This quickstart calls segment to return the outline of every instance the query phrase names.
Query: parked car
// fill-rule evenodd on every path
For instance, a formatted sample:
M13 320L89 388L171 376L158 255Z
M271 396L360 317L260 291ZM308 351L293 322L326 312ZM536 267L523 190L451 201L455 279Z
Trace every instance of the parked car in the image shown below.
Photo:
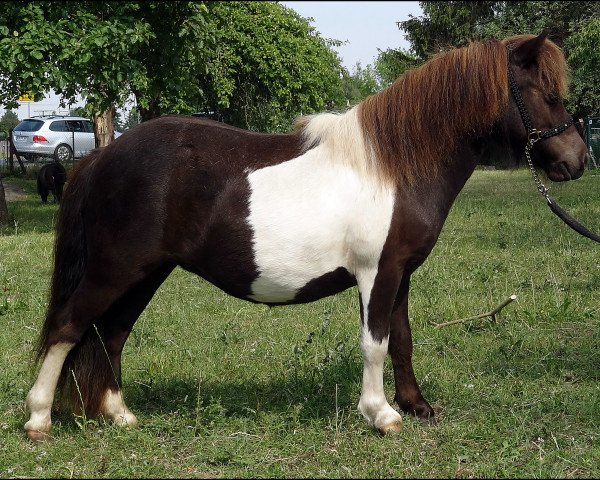
M53 157L57 160L64 163L73 159L82 157L95 147L93 123L84 117L66 116L27 117L12 130L13 142L17 152L28 157L37 156Z

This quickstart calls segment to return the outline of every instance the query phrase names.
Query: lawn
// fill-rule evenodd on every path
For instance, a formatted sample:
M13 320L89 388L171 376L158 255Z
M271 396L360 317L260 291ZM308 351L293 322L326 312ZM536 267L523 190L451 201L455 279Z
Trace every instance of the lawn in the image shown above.
M368 426L356 408L359 397L362 363L360 354L358 297L356 288L307 305L269 308L232 298L201 279L179 269L169 276L137 323L123 354L124 395L141 426L125 431L100 419L88 419L68 413L53 413L52 443L30 444L21 430L28 417L23 404L36 372L30 367L31 349L42 322L48 294L56 204L41 204L32 181L12 177L4 180L29 191L29 198L8 204L14 222L0 233L0 355L3 372L0 378L0 477L144 477L167 478L247 477L368 477L427 478L436 477L585 478L600 477L600 246L572 231L550 212L526 170L504 171L477 170L457 199L432 254L412 278L410 305L416 375L425 396L435 408L438 421L427 425L405 414L403 432L382 437ZM568 212L593 231L600 231L600 171L589 171L578 181L552 185L551 194ZM484 313L513 293L518 297L496 317L436 329L433 324ZM393 374L388 360L384 378L389 401L393 398Z

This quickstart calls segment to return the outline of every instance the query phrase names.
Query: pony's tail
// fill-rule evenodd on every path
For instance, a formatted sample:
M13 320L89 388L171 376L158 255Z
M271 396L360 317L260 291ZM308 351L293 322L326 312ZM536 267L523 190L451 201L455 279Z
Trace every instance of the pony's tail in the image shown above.
M82 213L85 207L89 190L91 175L100 152L94 151L80 162L73 170L59 209L54 250L54 268L51 281L50 298L45 321L41 330L36 351L35 361L39 363L52 345L63 340L57 335L64 322L64 308L83 278L87 262L87 248ZM93 325L70 352L63 365L58 385L60 396L78 410L82 409L86 416L96 415L100 405L100 388L105 390L106 380L114 379L102 342Z

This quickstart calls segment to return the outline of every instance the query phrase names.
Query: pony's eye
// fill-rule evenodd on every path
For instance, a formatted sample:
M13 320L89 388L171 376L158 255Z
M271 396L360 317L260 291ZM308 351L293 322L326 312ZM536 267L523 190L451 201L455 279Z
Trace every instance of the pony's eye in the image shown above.
M559 98L557 95L552 94L547 96L547 103L552 106L558 104L560 99Z

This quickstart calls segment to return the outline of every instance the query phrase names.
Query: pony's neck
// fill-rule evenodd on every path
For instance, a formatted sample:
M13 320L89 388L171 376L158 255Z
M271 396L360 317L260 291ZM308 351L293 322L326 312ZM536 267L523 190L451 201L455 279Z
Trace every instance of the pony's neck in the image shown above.
M485 43L475 42L466 47L439 54L419 68L409 71L388 88L364 100L358 107L358 118L367 142L374 152L381 172L398 184L413 185L444 174L446 164L470 136L483 134L497 121L508 103L507 56L506 49L498 40Z

